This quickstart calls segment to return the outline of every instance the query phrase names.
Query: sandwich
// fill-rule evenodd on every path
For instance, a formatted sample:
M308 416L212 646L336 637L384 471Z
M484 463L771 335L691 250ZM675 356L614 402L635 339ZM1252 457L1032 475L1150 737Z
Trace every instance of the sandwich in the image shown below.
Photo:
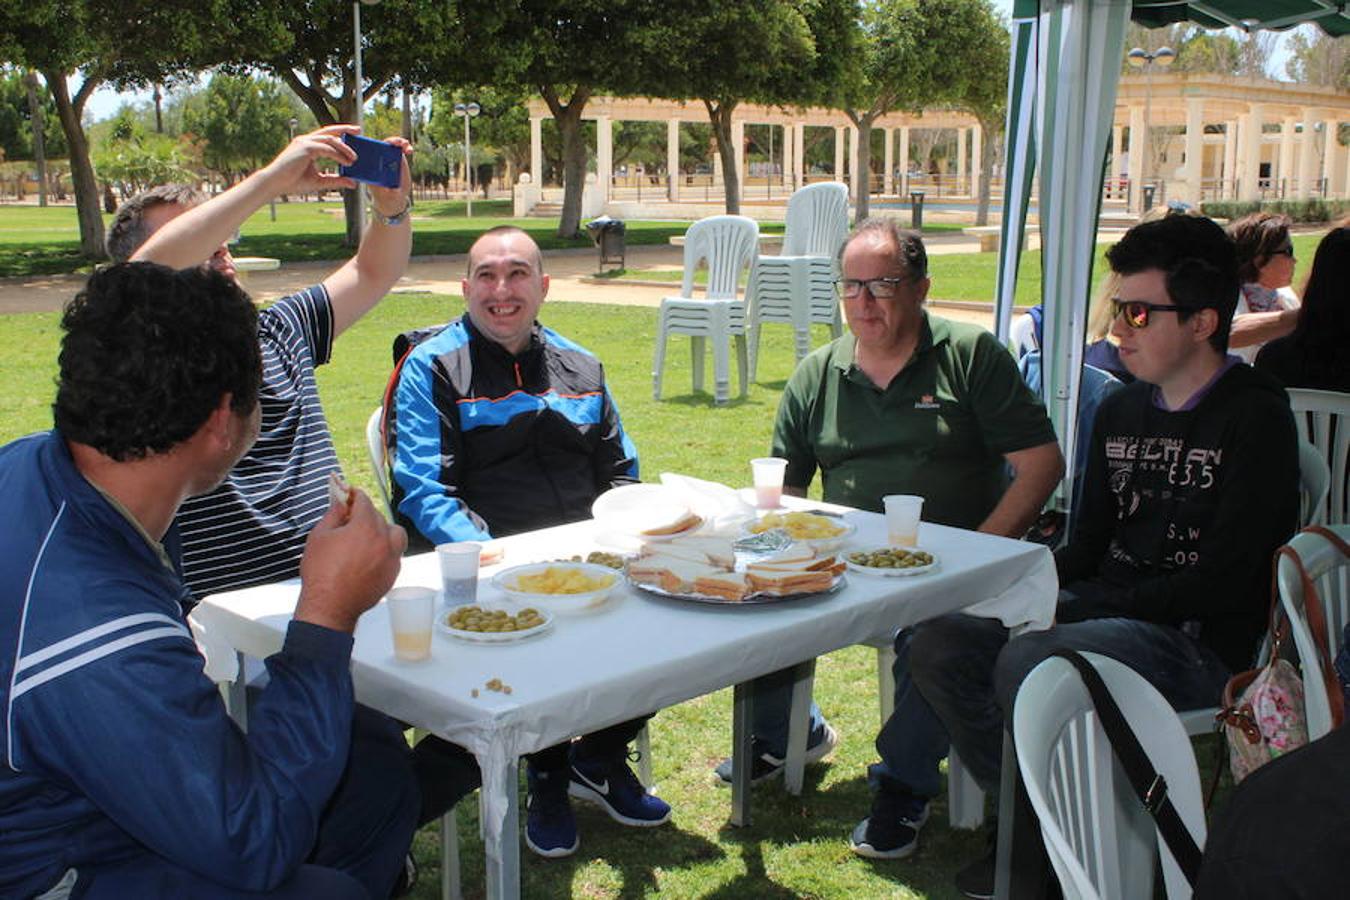
M755 569L747 569L745 577L752 591L780 595L803 593L813 593L827 590L833 585L834 573L829 570Z
M682 556L691 556L697 554L714 566L730 569L735 566L735 550L731 539L714 535L681 535L665 543L666 552L672 552Z
M626 572L628 577L635 582L653 585L673 593L687 593L693 591L695 582L700 578L725 574L722 570L707 564L664 554L655 554L628 561Z
M690 512L686 512L677 519L668 523L641 531L639 535L645 537L662 537L694 531L704 523L702 518Z
M734 602L739 602L745 599L750 590L747 578L743 573L730 571L708 574L696 579L693 585L693 591L698 594L707 595Z

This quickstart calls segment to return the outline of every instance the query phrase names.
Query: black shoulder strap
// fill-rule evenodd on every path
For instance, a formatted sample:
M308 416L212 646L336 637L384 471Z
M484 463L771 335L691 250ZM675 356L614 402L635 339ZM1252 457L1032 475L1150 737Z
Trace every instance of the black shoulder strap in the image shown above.
M1156 770L1095 668L1077 652L1070 650L1057 650L1054 655L1069 661L1078 672L1088 691L1115 756L1125 771L1139 800L1154 819L1159 831L1190 884L1195 885L1201 862L1201 851L1171 802L1165 778Z

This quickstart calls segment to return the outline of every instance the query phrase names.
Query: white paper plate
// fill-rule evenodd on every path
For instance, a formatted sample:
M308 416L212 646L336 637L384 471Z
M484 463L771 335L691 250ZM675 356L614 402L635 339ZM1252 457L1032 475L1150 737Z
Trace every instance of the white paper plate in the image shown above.
M940 561L937 555L920 547L916 547L912 550L925 552L932 557L932 562L928 565L905 568L888 568L864 566L853 562L849 557L853 554L845 554L843 558L849 570L869 575L887 577L904 577L924 574L933 570L938 567ZM853 552L873 553L887 548L881 547Z
M622 573L608 567L582 562L542 562L508 568L494 575L491 580L493 585L505 593L509 599L523 606L532 606L547 612L566 614L585 612L602 605L622 579ZM516 587L519 576L540 573L550 568L576 569L591 578L608 577L609 581L606 586L589 592L569 594L554 594L534 593L520 590Z
M644 483L620 486L605 492L594 501L591 512L601 531L633 534L672 523L690 511L688 505L678 492L665 485Z
M466 604L451 610L443 610L438 613L435 623L438 631L449 636L468 642L497 644L518 642L546 633L553 627L553 616L547 610L537 609L543 620L540 625L527 629L508 632L477 632L453 628L448 623L449 616L465 606L473 605L485 608L482 604ZM513 615L520 610L502 606L508 613Z

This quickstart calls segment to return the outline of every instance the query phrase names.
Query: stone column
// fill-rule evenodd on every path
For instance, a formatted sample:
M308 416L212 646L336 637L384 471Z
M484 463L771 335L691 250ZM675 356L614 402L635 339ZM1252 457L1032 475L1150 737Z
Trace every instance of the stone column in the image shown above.
M1293 146L1296 118L1286 115L1281 121L1281 133L1276 170L1276 186L1279 196L1283 197L1293 189L1293 167L1294 163Z
M1128 179L1130 187L1129 209L1136 213L1142 212L1142 186L1144 162L1147 154L1143 105L1131 105L1129 109L1129 142Z
M908 195L909 188L910 130L910 126L901 126L899 130L899 144L897 159L901 173L901 179L897 193L903 197Z
M866 178L868 173L859 172L857 164L860 134L855 126L849 125L847 129L848 134L847 151L847 165L850 175L849 181L851 194L855 197L859 196L858 192L860 184L864 186L862 190L868 190Z
M607 203L611 195L613 173L613 159L612 126L610 117L601 115L596 117L597 147L597 184L601 204Z
M1337 137L1338 124L1335 112L1330 110L1324 110L1322 137L1324 150L1323 155L1322 177L1326 186L1326 193L1328 197L1333 196L1339 189L1338 181L1340 154L1340 146Z
M844 126L835 126L835 133L834 158L834 180L844 182L845 138L845 130Z
M1298 190L1296 196L1305 198L1314 196L1316 178L1314 157L1316 134L1314 127L1315 110L1305 107L1302 111L1302 121L1303 127L1300 137L1298 176Z
M806 121L793 121L792 126L792 190L795 190L806 184Z
M782 187L788 191L792 190L794 166L794 154L793 127L789 124L783 124L782 129L782 167L780 183Z
M883 194L892 195L895 191L893 172L894 166L894 128L883 128L884 144Z
M1204 153L1203 134L1203 98L1189 97L1186 101L1185 163L1186 201L1197 205L1202 198L1203 186L1203 157Z
M714 132L712 139L714 150L712 154L713 172L713 182L714 186L724 183L723 168L720 144L717 136Z
M530 122L531 172L532 180L535 185L542 189L544 185L542 142L542 117L532 116Z
M1241 186L1239 199L1260 197L1259 179L1260 173L1262 124L1263 118L1263 105L1253 103L1250 107L1241 130L1242 160L1239 165Z
M1225 124L1224 160L1223 164L1221 197L1230 199L1235 196L1236 190L1236 164L1238 124L1236 120L1229 120Z
M681 182L681 173L679 167L679 119L670 119L667 125L667 147L668 199L672 202L677 202L679 198L679 189Z
M982 126L978 125L971 127L971 155L970 160L971 182L970 196L977 199L979 195L979 179L983 169Z
M956 129L957 143L957 191L959 192L966 189L967 160L967 144L968 128L959 127Z

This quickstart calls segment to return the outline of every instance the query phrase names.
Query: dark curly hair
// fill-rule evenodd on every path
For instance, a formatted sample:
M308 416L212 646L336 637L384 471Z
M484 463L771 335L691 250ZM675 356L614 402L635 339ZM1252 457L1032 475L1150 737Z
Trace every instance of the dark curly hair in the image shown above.
M1177 315L1182 321L1204 308L1214 309L1218 314L1217 327L1209 339L1211 346L1222 355L1226 352L1239 289L1237 262L1232 241L1219 225L1202 216L1171 215L1164 218L1135 225L1105 254L1111 270L1124 276L1155 269L1164 272L1166 289L1172 304L1184 307Z
M250 299L236 284L215 272L199 269L176 271L154 263L116 264L97 271L64 311L57 394L53 407L54 424L66 439L89 445L115 461L127 461L166 451L195 434L227 392L234 412L248 415L256 406L261 376L257 313Z

